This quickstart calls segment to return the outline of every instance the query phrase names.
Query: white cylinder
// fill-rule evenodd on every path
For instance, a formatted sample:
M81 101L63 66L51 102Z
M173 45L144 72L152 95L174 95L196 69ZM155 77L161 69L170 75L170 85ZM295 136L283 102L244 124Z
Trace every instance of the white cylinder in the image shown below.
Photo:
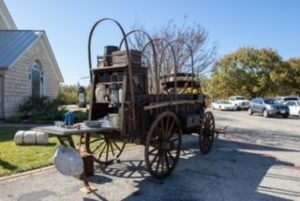
M17 145L19 145L23 144L23 140L24 132L26 131L21 130L19 131L17 131L14 137L14 140Z
M120 115L117 113L110 113L112 114L108 114L109 121L111 126L116 128L120 128Z
M104 84L97 84L96 87L95 92L96 102L106 102L105 97L106 93L106 89Z
M122 91L123 93L122 88L120 88L119 91L119 103L122 103L123 100L121 99L123 98L122 95L123 95Z
M26 144L30 145L37 144L47 144L48 142L48 134L46 133L35 131L27 131L19 130L21 131L17 131L14 137L14 140L17 145Z
M39 144L47 144L48 142L48 134L46 133L40 132L36 132L36 143Z
M36 131L25 131L23 139L24 144L36 144Z

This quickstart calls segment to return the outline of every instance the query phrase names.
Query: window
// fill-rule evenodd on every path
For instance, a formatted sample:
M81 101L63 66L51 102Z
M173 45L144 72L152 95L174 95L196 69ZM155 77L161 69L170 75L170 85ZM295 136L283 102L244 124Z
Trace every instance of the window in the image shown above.
M236 100L246 100L246 98L241 96L240 97L236 97Z
M31 93L33 98L39 98L45 94L43 94L44 90L43 91L44 83L44 77L40 62L38 61L36 61L32 69L31 74Z
M284 99L283 97L283 102L290 101L296 101L299 99L296 97L285 97Z
M297 104L293 102L287 102L286 105L291 106L295 106Z
M261 99L257 99L257 102L255 103L259 104L263 104L263 101Z

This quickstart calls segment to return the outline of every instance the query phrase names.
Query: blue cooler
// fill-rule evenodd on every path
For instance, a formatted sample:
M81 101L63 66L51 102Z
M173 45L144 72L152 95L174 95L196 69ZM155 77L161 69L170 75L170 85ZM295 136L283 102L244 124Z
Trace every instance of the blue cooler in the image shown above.
M74 124L74 114L71 112L67 112L64 117L64 119L65 125L69 126Z

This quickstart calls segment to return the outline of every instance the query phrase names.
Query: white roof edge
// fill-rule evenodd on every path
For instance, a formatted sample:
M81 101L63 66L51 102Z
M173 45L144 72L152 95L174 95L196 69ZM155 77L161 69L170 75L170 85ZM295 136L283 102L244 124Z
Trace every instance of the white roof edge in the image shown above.
M64 82L64 79L62 75L57 62L53 51L50 45L49 41L45 32L46 31L41 31L39 34L42 39L42 41L44 41L45 46L48 52L49 57L52 64L53 64L54 68L55 71L59 82Z
M0 0L0 8L3 8L1 9L0 10L2 10L4 14L3 16L2 14L3 20L4 18L4 23L7 25L9 30L17 30L17 28L16 24L15 24L13 19L8 10L3 0Z

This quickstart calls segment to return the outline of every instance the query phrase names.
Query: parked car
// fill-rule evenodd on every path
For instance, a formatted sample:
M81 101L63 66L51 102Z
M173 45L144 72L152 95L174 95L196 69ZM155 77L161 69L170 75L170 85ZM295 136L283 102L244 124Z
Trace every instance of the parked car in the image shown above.
M289 113L290 115L294 115L299 116L300 119L300 101L294 101L290 100L292 101L287 101L283 104L286 105L289 107Z
M225 110L232 110L230 111L236 110L236 106L228 101L224 100L219 100L212 102L212 109Z
M285 103L287 101L296 101L300 100L299 97L295 96L285 96L276 98L278 100L282 103Z
M249 115L252 115L254 113L258 113L263 114L264 117L274 116L279 115L283 117L284 118L288 118L289 114L289 110L288 106L283 104L279 101L277 99L271 98L256 98L251 100L249 110L248 108Z
M229 102L235 105L237 110L242 109L248 109L249 107L249 105L250 101L248 100L243 96L232 96L229 98Z

